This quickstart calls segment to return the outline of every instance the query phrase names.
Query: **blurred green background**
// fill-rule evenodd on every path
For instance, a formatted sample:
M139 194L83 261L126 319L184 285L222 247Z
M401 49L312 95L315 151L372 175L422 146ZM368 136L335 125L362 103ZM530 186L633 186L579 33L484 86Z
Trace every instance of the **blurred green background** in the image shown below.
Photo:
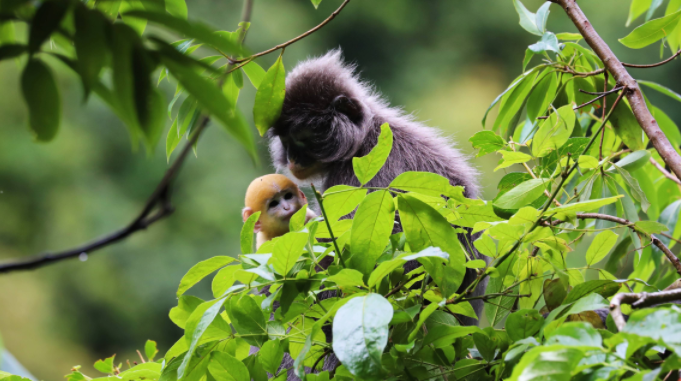
M142 349L147 338L156 340L162 353L182 335L166 315L176 303L175 290L183 274L196 262L217 255L237 255L244 192L252 178L272 171L264 142L260 144L263 165L255 167L242 149L218 127L210 127L198 146L198 157L189 157L173 191L176 214L121 243L96 253L86 261L72 260L32 271L0 275L0 333L6 346L38 379L61 379L73 365L83 365L84 373L93 375L92 362L116 353L118 361L137 360L134 349ZM334 21L317 33L286 49L284 62L288 70L300 60L341 46L347 59L392 102L453 138L465 152L472 152L468 139L481 128L480 121L487 106L520 73L525 47L538 39L521 29L511 0L354 0ZM59 76L64 116L58 137L50 144L34 144L26 127L27 115L18 86L20 69L13 61L2 61L0 71L0 260L5 261L44 252L70 248L122 227L137 214L167 167L163 143L150 158L141 149L133 153L124 125L95 97L82 104L82 89L77 77L58 64L53 65ZM247 45L253 51L263 50L293 37L321 22L340 4L340 0L324 0L317 11L308 0L256 0ZM622 0L593 0L580 2L589 19L621 59L637 64L658 61L660 49L628 50L616 41L634 28L624 28L629 2ZM241 10L240 0L188 0L190 18L207 22L218 29L235 30ZM492 172L498 158L491 155L472 160L481 173L480 181L486 198L494 198L496 184L505 171ZM681 93L679 63L647 71L631 69L635 77L661 82ZM553 5L548 28L555 32L576 31L561 9ZM658 94L648 94L651 100L681 124L681 107ZM238 102L250 120L254 91L247 83ZM191 291L206 298L209 294L208 283ZM275 54L258 60L265 69L277 58ZM529 9L534 12L544 1L524 0ZM167 82L162 85L169 100L173 89Z

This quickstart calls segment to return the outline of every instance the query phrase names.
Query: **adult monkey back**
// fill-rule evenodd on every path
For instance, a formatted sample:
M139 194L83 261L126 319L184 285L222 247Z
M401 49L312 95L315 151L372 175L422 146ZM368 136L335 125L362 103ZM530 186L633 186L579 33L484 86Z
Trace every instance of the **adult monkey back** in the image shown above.
M344 63L339 50L333 50L323 56L302 62L288 74L286 81L286 93L281 115L269 132L270 150L274 165L280 170L291 173L302 184L319 183L322 191L339 184L359 186L359 182L353 173L352 158L367 155L376 144L382 124L388 123L393 133L393 145L392 150L384 166L376 176L366 185L370 187L387 187L394 178L405 171L420 171L437 173L449 179L451 184L465 186L464 196L471 198L478 197L477 171L469 165L467 157L454 148L451 142L435 130L415 121L413 117L390 105L369 85L361 81L354 72L355 67ZM477 275L474 270L468 269L460 290L470 285ZM484 305L480 299L470 302L479 317ZM465 243L471 240L460 233L459 238L473 255L480 256L473 248ZM486 282L481 282L472 295L484 294ZM471 318L459 317L462 324L475 325L478 321ZM333 368L333 361L325 361L324 369Z

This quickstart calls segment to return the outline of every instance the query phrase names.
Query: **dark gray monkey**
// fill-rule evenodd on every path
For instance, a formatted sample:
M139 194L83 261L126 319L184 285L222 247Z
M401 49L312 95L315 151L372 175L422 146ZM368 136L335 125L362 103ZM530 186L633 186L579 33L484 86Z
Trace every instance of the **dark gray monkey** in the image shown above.
M376 144L382 124L388 123L393 133L393 147L385 165L367 185L373 187L387 187L394 178L405 171L420 171L437 173L449 179L451 184L465 186L465 196L472 198L478 197L477 171L469 165L468 158L454 147L451 142L437 131L418 122L398 108L391 107L369 84L361 81L355 73L355 66L343 62L340 50L332 50L325 55L307 60L297 65L286 77L286 94L281 115L269 132L270 151L274 165L280 171L291 174L304 186L312 182L319 184L321 192L335 185L360 185L353 171L352 158L367 155ZM334 369L339 362L332 353L325 359L324 370ZM460 290L466 288L476 277L475 271L468 269ZM483 304L481 300L471 302L477 315L481 315ZM461 322L466 325L478 325L478 320L459 316ZM487 283L480 282L473 295L483 295ZM289 367L293 364L288 354L281 366ZM469 252L484 259L474 248L468 246ZM407 271L419 265L416 261L407 264ZM466 245L466 237L461 233L459 239ZM298 380L290 371L288 380ZM331 342L330 330L326 330L327 340Z

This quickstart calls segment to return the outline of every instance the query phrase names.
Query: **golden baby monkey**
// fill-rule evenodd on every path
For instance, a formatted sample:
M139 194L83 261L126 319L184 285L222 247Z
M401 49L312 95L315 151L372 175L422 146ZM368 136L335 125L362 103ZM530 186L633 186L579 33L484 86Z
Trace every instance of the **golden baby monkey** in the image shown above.
M257 178L252 181L247 190L245 200L245 207L242 212L244 222L255 212L262 212L253 230L257 233L257 248L265 242L289 232L289 223L291 216L307 204L307 199L298 186L285 176L278 174L270 174ZM317 216L308 208L306 222Z

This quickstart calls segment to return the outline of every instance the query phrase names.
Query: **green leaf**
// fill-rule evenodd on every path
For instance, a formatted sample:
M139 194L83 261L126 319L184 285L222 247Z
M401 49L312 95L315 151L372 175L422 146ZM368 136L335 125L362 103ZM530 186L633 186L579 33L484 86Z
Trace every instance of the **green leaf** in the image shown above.
M278 369L282 362L284 354L284 349L281 344L280 340L271 340L266 342L258 352L258 360L266 371L271 374L276 374Z
M557 278L552 280L545 280L543 286L543 294L546 306L550 312L559 306L560 306L567 295L567 291L566 286L560 279Z
M216 298L223 296L228 289L233 285L236 280L235 276L238 271L243 269L241 264L223 267L214 277L212 283L212 288L213 296Z
M311 0L312 3L315 8L316 9L317 9L322 0Z
M77 6L74 12L76 32L74 36L74 44L78 58L77 63L79 73L86 88L89 89L93 84L97 82L101 71L106 64L109 53L107 37L107 26L108 21L104 15L98 11L89 9L85 6Z
M28 51L32 54L40 50L42 45L59 26L67 11L68 7L68 3L59 1L46 1L41 3L33 16L30 25L28 44Z
M676 147L681 146L681 133L678 127L672 119L660 109L654 106L651 109L651 110L659 126L662 131L667 137L672 145ZM679 100L681 101L681 96L679 96Z
M272 264L276 272L285 277L286 277L294 266L296 262L301 255L304 248L307 243L308 233L288 233L276 240L272 256L268 263Z
M578 158L578 164L580 168L587 170L594 169L598 167L599 165L598 159L592 156L584 155L580 155Z
M502 163L497 166L494 170L494 172L500 169L506 168L514 164L518 164L528 162L533 158L531 156L521 152L501 150L503 151L497 151L502 155L503 159Z
M504 139L495 133L491 131L479 131L472 137L468 140L472 143L473 148L480 150L476 156L477 158L504 148L505 143Z
M204 108L218 119L232 136L236 138L246 149L254 160L258 157L256 152L255 143L249 127L239 112L230 106L228 101L220 89L208 80L183 64L175 61L169 57L163 56L162 60L170 72L180 83L185 90L197 99L202 107Z
M282 109L285 95L285 70L281 55L277 60L268 70L258 87L255 99L255 104L253 109L254 121L257 128L262 137L279 117Z
M548 51L552 51L558 53L560 52L560 49L557 37L551 32L545 32L542 37L540 41L534 44L529 46L528 49L536 54L543 54Z
M259 219L261 212L257 211L249 216L247 220L245 221L241 231L240 237L240 241L241 249L242 254L248 254L253 252L254 233L254 229L255 225Z
M638 182L627 170L623 169L616 165L613 165L628 186L631 196L637 201L641 204L641 208L645 213L649 209L650 203L647 198L645 194L641 189Z
M648 139L639 126L638 122L628 104L625 102L619 105L613 112L609 120L613 127L616 133L631 150L642 150L646 149Z
M188 11L187 6L185 0L164 0L165 6L165 10L171 15L183 19L187 19L188 15Z
M443 195L448 196L452 194L452 187L448 179L438 174L427 172L404 172L399 175L390 183L389 188L397 189L409 192L413 192L430 196L439 197Z
M558 87L558 77L556 73L548 72L539 82L528 98L527 107L527 115L530 121L534 121L537 117L545 114L554 98L555 98Z
M569 293L567 297L562 304L564 305L568 305L577 301L591 294L595 293L604 297L608 297L613 295L618 291L621 286L621 283L608 280L594 280L582 283L581 283L574 287Z
M429 247L415 254L409 254L401 255L397 258L383 262L372 272L367 283L369 287L373 287L379 283L382 279L390 274L394 270L400 267L407 262L413 260L424 257L436 257L443 258L445 262L450 257L440 249L433 247Z
M300 209L291 216L289 223L289 231L293 232L302 230L304 227L306 222L308 205L304 204Z
M194 329L189 332L185 332L185 337L190 340L189 347L177 371L177 378L180 379L184 377L184 373L194 353L200 338L212 323L215 319L223 305L225 300L223 299L218 299L209 303L212 303L202 314L195 326Z
M479 259L478 260L474 260L466 262L466 266L467 268L476 269L481 269L487 267L487 263L483 260Z
M532 156L541 157L548 155L551 151L559 148L566 143L574 128L575 119L575 113L570 104L562 107L556 112L552 113L541 125L535 134L532 143Z
M452 344L458 338L466 336L470 334L483 332L478 326L455 326L443 324L438 324L428 330L428 333L423 341L423 345L428 345L432 344L436 348L443 348Z
M517 341L533 335L538 332L544 323L544 319L538 311L530 309L524 309L515 312L509 315L506 321L506 332L513 341Z
M346 185L337 185L326 190L323 199L323 205L330 223L337 222L339 218L348 214L355 210L355 209L365 197L368 190L364 188L359 188Z
M364 296L353 298L338 310L333 321L333 330L334 340L332 344L334 352L343 365L354 375L360 378L377 377L381 372L381 358L388 341L389 325L393 315L393 307L385 298L377 294L369 294Z
M653 82L641 80L637 80L638 83L646 86L661 93L670 97L680 102L681 102L681 95L666 87ZM680 11L674 14L681 14L681 11Z
M168 132L166 139L166 155L168 162L172 153L175 149L181 140L181 137L177 133L177 119L175 119L171 127Z
M681 18L681 11L678 11L667 16L649 21L633 30L628 36L618 40L624 45L633 49L640 49L658 41L668 35L676 26Z
M674 309L645 309L636 311L630 315L629 319L622 332L631 333L643 337L647 337L664 343L673 348L674 352L681 350L681 338L679 334L681 331L681 313Z
M643 167L647 163L648 163L651 156L647 150L639 150L629 154L621 160L616 163L616 166L629 171L634 171L639 168ZM613 167L607 170L611 171L616 168Z
M374 268L377 260L379 258L389 241L391 233L394 227L395 215L395 205L390 192L382 190L371 193L361 202L353 220L350 241L350 248L353 255L350 259L348 266L357 270L368 276Z
M164 26L188 37L196 39L224 53L231 53L237 55L243 54L244 52L240 45L229 39L221 37L220 34L215 33L211 28L201 23L195 22L190 22L170 14L155 11L139 10L135 10L130 12L125 13L124 16L142 18L147 20Z
M600 233L595 237L587 251L586 256L587 266L590 266L601 261L602 259L606 257L617 241L618 235L609 230Z
M190 288L202 279L213 272L227 265L235 260L234 258L226 256L218 256L202 261L192 267L183 277L178 288L177 295L179 297Z
M249 63L242 67L242 69L252 84L258 90L262 82L266 75L265 70L258 64L254 61L249 62Z
M574 213L593 210L612 203L616 202L622 195L607 198L574 203L568 204L553 208L549 209L545 214L550 215L550 214L567 213Z
M520 24L522 28L531 33L537 35L541 36L543 34L538 27L536 23L537 18L535 14L531 12L524 6L522 2L518 0L514 0L514 5L517 12L520 18Z
M353 169L356 176L363 187L366 184L378 173L385 163L391 151L393 142L393 134L387 122L381 125L381 131L377 143L371 151L365 157L355 157L352 159Z
M210 353L210 359L208 365L208 371L216 380L237 381L250 381L250 377L248 369L245 364L227 353L223 352L214 351Z
M148 340L145 344L145 354L147 357L148 361L154 361L154 359L158 351L156 342L152 340Z
M668 230L667 226L661 223L654 221L639 221L635 223L635 227L639 230L644 232L648 234L658 234L664 232Z
M147 24L147 20L138 18L131 18L125 15L126 13L131 11L138 10L144 10L145 6L143 0L127 0L125 1L121 1L119 12L123 21L132 28L140 35L142 35L145 29Z
M583 37L580 33L570 33L566 32L564 33L557 33L556 36L559 40L568 41L578 41L584 38Z
M528 75L535 71L531 70L525 73L524 73L519 77L503 92L495 98L491 104L487 109L482 120L482 125L484 129L487 117L492 108L501 100L505 98L506 94L507 94L514 89L520 84L524 82Z
M61 112L61 105L59 93L56 82L52 73L45 63L38 59L30 59L26 65L21 76L21 83L22 93L29 110L29 126L36 140L46 142L52 140L56 135L59 128Z
M627 27L637 18L648 10L651 6L652 0L632 0L631 4L628 18L626 24Z
M240 297L232 297L225 305L228 315L235 330L251 345L261 347L267 340L267 325L264 314L260 307L250 295L244 295Z
M94 368L103 373L109 374L113 374L114 372L114 361L115 355L112 356L103 360L99 360L94 364Z
M679 217L679 215L681 212L681 200L677 200L672 203L665 208L661 213L658 219L659 222L667 226L667 234L674 236L676 231ZM659 239L663 241L667 246L671 248L674 243L672 240L664 236L660 236Z
M516 209L530 205L531 203L542 195L548 184L548 179L539 178L526 181L500 196L494 203L495 206L505 209Z
M546 31L546 25L550 11L551 2L547 1L539 8L536 14L536 23L535 23L537 27L540 32L545 33Z
M360 272L356 270L350 269L342 269L341 271L325 280L333 282L340 288L365 286L364 284L363 277L364 275Z
M569 348L559 345L545 346L535 347L523 355L520 361L514 368L509 381L567 381L571 379L571 373L577 366L584 355L583 352L575 348Z

